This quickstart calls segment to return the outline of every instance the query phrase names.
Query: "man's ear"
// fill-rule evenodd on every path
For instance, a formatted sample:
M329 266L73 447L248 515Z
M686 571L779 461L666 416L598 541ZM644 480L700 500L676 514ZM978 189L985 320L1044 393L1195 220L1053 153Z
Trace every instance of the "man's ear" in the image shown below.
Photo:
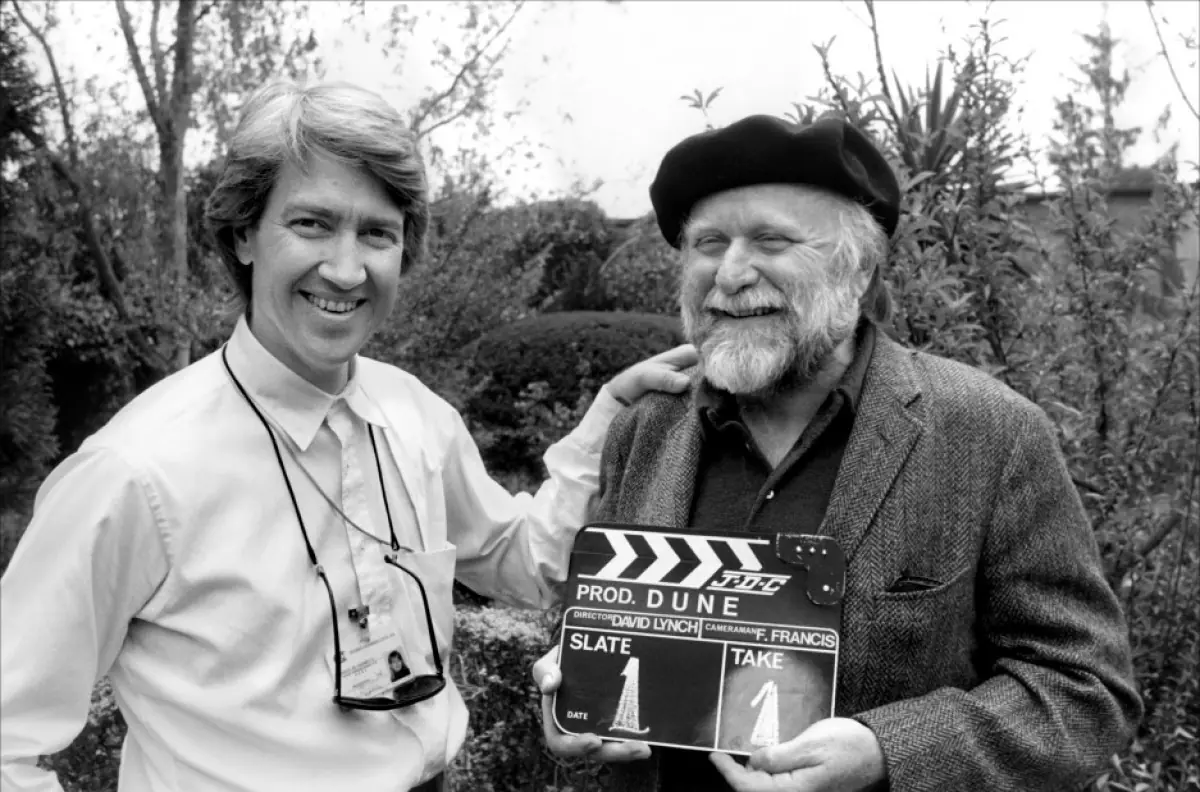
M233 231L233 236L236 256L242 265L248 265L252 263L253 257L250 250L251 246L251 242L249 236L253 231L248 225Z

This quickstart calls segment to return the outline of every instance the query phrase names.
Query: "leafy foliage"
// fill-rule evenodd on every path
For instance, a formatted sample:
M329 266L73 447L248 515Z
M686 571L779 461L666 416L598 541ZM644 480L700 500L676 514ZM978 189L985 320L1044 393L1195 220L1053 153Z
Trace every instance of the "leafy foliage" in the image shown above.
M483 383L467 405L467 415L481 430L477 438L486 461L499 470L540 472L540 457L547 445L562 436L582 416L598 388L618 372L637 362L683 342L679 322L675 317L611 312L564 312L541 315L499 328L477 340L472 368L474 376Z
M964 58L946 57L956 68L952 101L944 101L937 77L920 92L901 90L898 108L887 90L877 95L826 72L830 85L816 101L875 131L904 178L906 213L895 238L886 276L895 304L892 334L909 344L983 368L1042 406L1057 424L1066 461L1090 515L1111 584L1124 600L1147 714L1134 743L1092 787L1096 789L1184 789L1200 784L1200 760L1194 748L1200 725L1196 682L1200 649L1193 617L1200 605L1198 588L1200 503L1200 340L1197 286L1180 289L1175 249L1182 233L1195 228L1198 201L1195 179L1182 179L1172 155L1155 164L1153 199L1136 224L1117 224L1108 201L1125 170L1124 154L1140 130L1116 128L1113 119L1130 79L1113 73L1114 40L1106 27L1085 38L1094 54L1083 66L1076 92L1061 101L1050 152L1059 191L1035 197L1005 179L1015 162L1029 156L1029 142L1012 131L1013 84L1023 65L1004 56L994 37L996 24L983 19L967 44ZM801 105L796 112L814 117L817 109ZM941 163L938 171L918 170L931 162Z
M625 238L617 244L601 266L601 273L610 310L660 314L675 316L678 312L679 261L677 252L662 239L654 217L652 213L635 220L625 231Z
M32 483L41 478L57 455L58 443L54 431L56 411L43 408L50 398L50 383L45 360L52 353L57 302L56 283L47 267L45 240L36 221L36 207L24 182L5 178L0 184L0 215L4 217L0 232L0 248L7 252L0 264L0 351L0 502L18 502L29 497ZM19 168L29 164L28 152L22 152L16 126L38 124L42 94L22 59L23 44L12 35L7 12L0 28L0 88L4 122L0 128L0 168Z
M470 712L468 747L453 763L448 774L453 788L483 792L526 792L530 790L567 790L587 785L602 769L584 760L563 761L550 754L542 738L539 693L529 673L534 663L550 646L550 621L541 613L495 608L459 610L456 623L456 645L463 648L456 655L452 672Z

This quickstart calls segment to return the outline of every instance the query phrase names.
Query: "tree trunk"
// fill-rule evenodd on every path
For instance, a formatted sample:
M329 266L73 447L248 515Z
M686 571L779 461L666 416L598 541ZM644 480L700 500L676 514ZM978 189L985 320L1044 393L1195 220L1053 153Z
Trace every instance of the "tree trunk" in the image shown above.
M180 0L177 11L173 69L171 91L164 127L167 133L160 140L160 151L164 206L170 219L167 245L169 282L176 297L179 310L185 310L188 279L188 233L186 195L183 159L186 135L190 126L191 97L194 90L192 53L196 20L193 0ZM174 357L174 366L182 370L190 361L190 340L186 333L182 333Z
M188 251L186 190L183 176L182 145L182 133L178 139L170 139L160 149L163 206L169 221L164 240L167 287L180 311L185 309L188 278ZM190 361L190 339L182 332L173 357L173 364L176 370L184 368Z

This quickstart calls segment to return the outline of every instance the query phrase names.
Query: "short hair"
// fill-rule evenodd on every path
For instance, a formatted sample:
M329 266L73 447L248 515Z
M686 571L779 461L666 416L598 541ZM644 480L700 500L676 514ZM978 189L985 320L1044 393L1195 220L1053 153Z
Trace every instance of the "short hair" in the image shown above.
M407 271L423 258L429 221L429 202L426 170L415 136L406 128L398 112L378 94L350 83L334 82L304 87L282 80L259 89L246 102L231 142L219 180L206 202L205 219L226 270L242 298L248 302L252 295L252 269L238 260L236 248L237 233L258 223L283 166L289 163L306 169L312 155L321 154L349 166L360 168L378 179L404 218L402 268Z
M881 273L889 252L889 236L869 210L860 203L823 189L800 185L819 192L839 214L838 237L831 257L838 270L860 269L872 271L871 279L860 300L860 312L862 316L878 324L884 324L890 320L892 309L890 294ZM694 219L689 215L682 223L677 247L681 250L681 259L686 260L686 236Z

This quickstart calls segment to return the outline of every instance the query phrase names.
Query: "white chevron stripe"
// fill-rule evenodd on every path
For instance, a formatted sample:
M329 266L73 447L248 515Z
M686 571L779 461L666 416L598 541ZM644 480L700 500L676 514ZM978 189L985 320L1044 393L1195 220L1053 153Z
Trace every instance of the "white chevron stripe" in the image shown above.
M637 554L626 538L623 532L605 530L603 532L616 553L606 565L597 572L594 577L601 579L619 579L622 572L637 559Z
M710 579L723 566L721 561L709 544L707 539L695 537L687 537L686 542L696 555L700 563L678 584L683 587L698 588Z
M741 539L731 539L726 540L728 544L736 555L743 571L758 571L762 569L762 565L757 556L752 549L749 541Z
M657 558L636 580L642 583L657 583L676 566L680 559L679 555L672 549L666 538L660 535L648 533L643 535Z

